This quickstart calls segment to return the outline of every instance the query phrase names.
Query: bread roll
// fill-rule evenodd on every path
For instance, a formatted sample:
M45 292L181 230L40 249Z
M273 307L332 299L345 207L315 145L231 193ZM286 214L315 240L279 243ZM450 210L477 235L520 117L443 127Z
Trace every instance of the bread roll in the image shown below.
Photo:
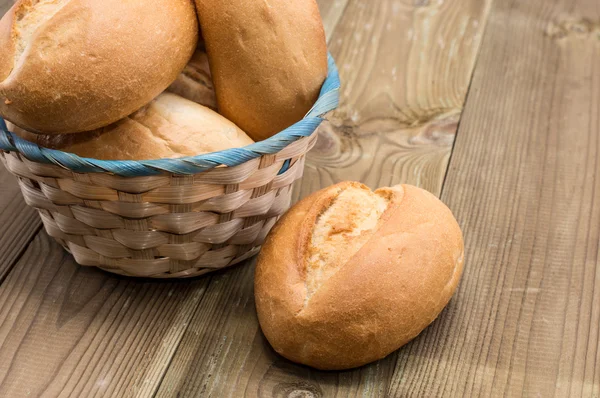
M317 192L298 203L277 223L267 238L258 260L255 278L255 294L258 317L265 336L277 352L295 362L326 370L338 370L356 367L383 358L415 337L436 318L448 302L456 288L462 272L464 247L461 231L450 210L433 195L421 189L407 185L379 189L373 193L360 183L344 182Z
M94 131L77 134L55 135L40 135L27 132L13 125L9 125L9 129L21 137L44 147L74 153L80 156L104 160L145 160L191 156L249 145L254 143L247 135L231 122L210 109L170 93L163 93L153 101L133 114L111 125Z
M302 119L314 104L327 74L327 53L325 36L316 0L271 0L267 1L251 0L231 0L225 1L195 0L215 86L219 112L235 123L256 141L267 138Z
M108 125L130 114L149 102L172 83L193 54L198 38L198 27L193 0L19 0L0 22L0 116L29 131L48 133L70 133L90 130Z

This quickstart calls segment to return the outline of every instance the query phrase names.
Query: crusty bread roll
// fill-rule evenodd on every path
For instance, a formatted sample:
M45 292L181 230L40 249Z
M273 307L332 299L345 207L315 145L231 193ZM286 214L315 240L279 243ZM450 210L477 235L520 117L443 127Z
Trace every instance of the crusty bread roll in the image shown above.
M203 36L205 40L216 91L219 112L235 123L251 137L257 141L267 138L302 119L314 104L327 74L327 55L325 35L316 0L271 0L267 1L251 0L231 0L225 1L195 0Z
M0 22L0 116L30 131L46 133L70 133L90 130L108 125L130 114L149 102L172 83L193 54L198 38L198 27L193 0L19 0Z
M10 124L9 129L21 137L44 147L74 153L80 156L104 160L145 160L191 156L249 145L254 143L247 135L231 122L210 109L171 93L163 93L153 101L133 114L109 126L92 131L77 134L55 135L42 135L30 133Z
M331 370L352 368L383 358L415 337L436 318L448 302L456 288L462 272L464 247L461 231L450 210L432 194L413 186L405 185L371 191L360 183L344 182L317 192L298 203L277 223L267 238L258 260L255 278L256 307L263 332L276 351L290 360L320 369Z

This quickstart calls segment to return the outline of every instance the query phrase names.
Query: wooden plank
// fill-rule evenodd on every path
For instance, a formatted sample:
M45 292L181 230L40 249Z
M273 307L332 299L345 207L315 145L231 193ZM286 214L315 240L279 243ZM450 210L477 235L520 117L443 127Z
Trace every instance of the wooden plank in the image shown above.
M458 294L442 317L402 354L394 375L389 396L425 396L600 397L600 136L600 11L597 0L522 1L496 0L489 21L442 198L454 211L464 229L467 250L465 272Z
M25 203L16 180L4 167L0 165L0 274L0 284L41 226L41 222L37 211L27 206Z
M141 281L113 276L96 269L78 266L62 248L42 232L34 240L0 289L0 396L12 397L31 396L90 396L94 395L117 396L151 396L160 381L193 312L203 295L208 279L204 278L190 282L173 282Z
M295 200L322 187L344 180L359 180L373 188L395 184L401 182L415 184L439 195L447 166L459 117L463 106L489 8L490 1L467 0L463 1L430 0L409 2L387 0L352 2L347 6L345 14L329 43L330 51L335 55L342 81L341 106L330 118L331 122L322 128L319 141L308 157L305 178L296 185Z
M275 354L259 330L254 304L252 282L254 268L252 264L218 276L212 280L201 306L191 323L156 397L180 397L213 396L217 397L296 396L346 397L353 396L384 396L386 384L365 383L365 380L386 380L390 375L390 363L383 361L360 372L319 372L293 364Z
M296 187L296 198L343 179L361 180L372 187L407 182L416 183L439 194L451 148L458 118L467 90L487 12L489 3L475 0L456 2L401 2L388 0L370 1L349 1L330 40L330 49L338 63L343 83L341 108L332 117L332 123L323 127L316 149L309 156L306 177ZM396 358L392 356L358 370L337 373L321 372L292 364L273 353L259 330L255 313L252 288L253 276L252 266L246 266L218 276L211 282L202 305L195 314L160 388L157 396L331 396L385 396Z

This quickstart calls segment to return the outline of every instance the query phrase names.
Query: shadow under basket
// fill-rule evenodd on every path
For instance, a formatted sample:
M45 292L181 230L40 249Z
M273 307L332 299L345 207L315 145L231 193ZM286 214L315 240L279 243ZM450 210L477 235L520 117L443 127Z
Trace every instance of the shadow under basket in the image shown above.
M329 71L318 100L304 119L267 140L245 147L186 158L143 161L104 161L79 157L73 154L42 148L9 132L4 121L0 118L0 158L8 170L17 177L26 203L38 210L47 232L72 254L78 263L85 266L96 266L110 272L130 276L160 278L180 278L197 276L236 264L257 254L267 234L278 219L290 207L292 184L303 176L305 155L314 145L317 139L316 131L326 113L336 108L339 98L339 79L334 60L329 55Z

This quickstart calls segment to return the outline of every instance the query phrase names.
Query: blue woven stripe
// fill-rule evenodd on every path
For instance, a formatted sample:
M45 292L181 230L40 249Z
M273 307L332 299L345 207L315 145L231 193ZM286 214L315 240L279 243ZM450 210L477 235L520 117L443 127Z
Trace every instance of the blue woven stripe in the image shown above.
M328 76L321 89L319 98L313 107L302 120L268 139L242 148L235 148L213 153L177 159L168 159L137 161L107 161L80 157L70 153L40 147L17 136L9 131L4 120L0 117L0 149L9 152L18 152L34 162L58 165L73 171L83 173L107 172L126 177L149 176L158 174L164 171L176 174L196 174L223 165L233 167L264 155L277 153L287 146L300 138L310 136L322 122L322 116L337 107L339 103L339 92L340 82L338 72L333 58L329 53L328 58Z

